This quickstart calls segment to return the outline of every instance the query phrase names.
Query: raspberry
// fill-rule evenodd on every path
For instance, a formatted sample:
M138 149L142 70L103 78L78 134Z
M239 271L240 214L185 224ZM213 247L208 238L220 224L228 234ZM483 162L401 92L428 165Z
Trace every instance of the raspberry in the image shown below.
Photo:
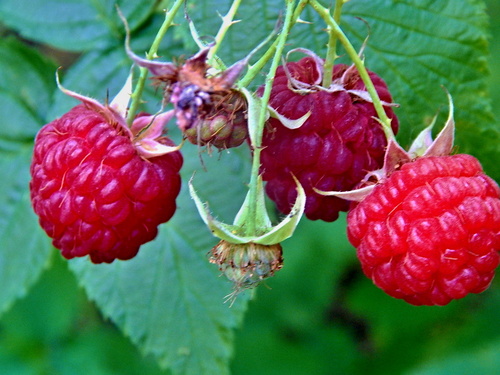
M160 156L145 159L139 155L128 134L114 122L102 114L82 104L75 107L61 117L44 126L36 137L32 163L30 188L32 204L42 227L53 240L53 245L61 251L63 256L68 259L89 255L93 263L111 262L115 259L130 259L136 255L140 246L156 237L158 225L169 220L176 210L175 200L179 192L181 183L179 173L183 160L180 152L176 151ZM158 142L171 146L172 142L163 136Z
M348 238L355 248L364 272L376 285L390 295L416 305L444 305L455 299L462 298L470 293L481 293L490 285L499 262L500 238L500 190L497 184L484 173L479 162L472 155L460 155L422 157L407 163L387 177L385 181L375 186L372 192L348 213Z
M326 89L316 85L321 81L322 66L318 66L318 60L311 57L305 57L299 61L287 63L286 68L294 81L288 78L284 66L278 68L273 85L269 104L282 116L289 119L298 119L310 112L310 116L303 125L296 129L291 129L282 124L278 119L272 118L268 121L263 137L262 166L263 180L267 181L266 192L281 212L288 213L296 197L296 184L292 175L300 181L306 193L307 199L305 213L310 220L333 221L337 219L339 211L347 211L349 202L336 197L319 195L313 189L328 191L350 190L361 181L367 172L380 168L383 162L386 139L380 124L374 119L377 115L357 71L345 65L339 64L334 67L333 85ZM368 72L382 101L390 104L392 100L385 82L374 73ZM392 109L387 106L386 113L391 120L394 133L398 128L398 121ZM297 88L292 87L295 81Z

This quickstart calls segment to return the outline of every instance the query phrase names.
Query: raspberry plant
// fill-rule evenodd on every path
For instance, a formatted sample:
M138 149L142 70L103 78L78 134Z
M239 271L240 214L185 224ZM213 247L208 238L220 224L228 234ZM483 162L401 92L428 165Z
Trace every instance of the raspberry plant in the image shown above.
M343 353L334 362L340 373L401 373L426 361L398 351L410 342L413 354L424 357L426 344L467 340L471 324L484 333L490 312L498 305L498 285L477 296L469 296L439 309L417 308L379 292L361 272L374 279L367 247L360 248L361 208L402 172L433 160L410 147L411 159L400 156L419 132L434 120L437 130L445 121L442 84L454 99L458 152L477 156L490 178L476 165L476 177L488 182L476 193L470 182L462 182L461 195L488 198L488 219L468 222L462 230L475 239L470 246L487 254L488 261L440 249L446 259L474 266L480 280L463 276L459 283L436 277L449 293L445 299L409 296L408 289L423 288L421 283L406 284L405 292L374 282L390 294L416 304L443 304L486 289L498 260L498 190L498 135L485 92L485 20L481 1L461 0L459 8L452 0L403 2L353 0L332 2L304 1L165 1L145 4L139 1L90 3L83 1L47 3L4 0L0 5L0 18L7 38L0 40L0 93L4 119L0 134L1 163L7 177L2 185L0 279L5 290L0 297L0 309L9 323L37 291L36 280L43 286L59 272L50 296L61 296L60 285L73 285L64 269L67 265L91 301L143 352L174 374L228 374L231 356L233 373L280 373L329 372L332 353ZM353 155L370 155L333 176L320 175L340 158L320 157L312 174L304 161L311 149L302 137L317 135L331 150L335 146L323 140L338 131L331 120L340 111L345 118L363 118L366 130L360 139L346 144ZM113 150L100 145L122 143L135 164L128 190L106 188L126 181L119 165L104 183L100 176ZM81 321L83 314L75 312L66 318L46 316L46 343L65 337L70 321ZM329 115L317 105L300 106L318 96L349 98L350 105ZM444 329L439 340L413 345L418 333L447 321L462 321L457 330ZM131 210L91 216L76 207L85 200L103 208L120 201ZM337 190L351 190L360 184L361 189L377 186L365 200L351 206ZM279 353L305 349L311 338L326 351L282 360ZM71 177L89 165L94 182L79 190ZM119 372L160 372L143 361L128 365L125 359ZM280 84L298 99L290 112L281 110L285 99L276 94ZM307 82L291 68L308 60L313 81ZM298 315L310 323L328 315L326 326L305 328L295 321ZM365 353L375 350L379 359L405 357L406 361L385 360L379 370ZM94 140L79 124L97 126L108 132ZM77 139L86 141L84 158L65 144ZM82 233L81 219L89 220L85 227L101 234L89 242ZM71 348L60 353L60 368L72 366ZM280 342L267 353L255 349L255 342ZM63 264L37 219L66 258L77 257ZM420 262L419 275L433 274L434 262ZM251 298L248 322L233 339ZM154 168L158 177L141 184L141 175ZM286 188L271 179L273 173L286 175ZM431 135L427 130L414 144L427 145ZM401 259L381 260L401 270ZM362 264L345 236L346 225ZM76 53L61 56L43 46ZM267 336L276 330L295 340ZM327 133L310 127L318 118ZM57 87L54 77L58 64L62 85ZM451 164L459 156L436 155ZM153 190L166 199L146 199ZM104 366L102 357L95 355L95 367ZM311 196L340 206L312 202ZM36 49L20 41L19 36L36 44ZM386 153L384 167L382 163L386 145L397 154ZM47 372L56 373L45 356ZM429 221L445 214L430 212ZM119 91L126 100L111 100ZM73 297L77 308L87 305ZM27 300L13 303L27 292ZM183 185L178 196L180 170ZM265 359L271 352L272 366ZM384 333L385 325L396 327ZM397 147L394 135L399 126Z

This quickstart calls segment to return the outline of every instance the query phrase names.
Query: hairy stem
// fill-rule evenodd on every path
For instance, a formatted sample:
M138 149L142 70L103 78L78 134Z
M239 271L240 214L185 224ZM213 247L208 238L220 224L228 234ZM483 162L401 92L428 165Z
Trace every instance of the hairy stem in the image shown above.
M363 82L371 98L376 111L385 134L388 141L395 138L394 134L391 127L391 122L386 113L373 83L365 67L363 62L355 49L336 21L332 17L328 9L324 8L317 0L310 0L310 4L323 19L331 30L336 34L338 39L344 47L348 55L351 59L356 67Z
M168 29L172 26L175 15L183 4L185 0L176 0L171 9L165 12L165 19L158 32L146 56L147 59L151 60L157 57L159 46ZM128 124L130 127L138 111L148 74L147 68L140 68L140 74L134 90L131 96L131 104L128 112L127 119Z
M332 82L334 61L338 56L336 52L337 38L337 34L331 30L331 26L328 26L329 39L328 43L327 52L323 68L323 77L322 86L326 88L330 86ZM333 18L337 24L340 24L341 12L344 0L336 0L334 9Z
M267 75L264 91L261 100L261 104L262 108L258 122L256 135L255 146L253 150L253 156L249 192L251 205L249 217L254 217L257 210L256 204L258 201L257 192L258 194L258 179L260 167L260 159L262 139L263 132L266 119L267 110L266 110L269 100L276 71L279 64L292 23L294 4L295 0L286 0L286 11L285 18L281 33L277 39L274 56L272 60L270 68ZM250 220L253 222L249 223L249 233L254 233L256 229L254 220Z
M229 28L235 23L240 21L234 21L235 15L241 3L241 0L234 0L228 12L222 19L222 23L220 28L215 38L215 44L210 50L207 57L209 65L214 65L217 61L213 61L218 50Z

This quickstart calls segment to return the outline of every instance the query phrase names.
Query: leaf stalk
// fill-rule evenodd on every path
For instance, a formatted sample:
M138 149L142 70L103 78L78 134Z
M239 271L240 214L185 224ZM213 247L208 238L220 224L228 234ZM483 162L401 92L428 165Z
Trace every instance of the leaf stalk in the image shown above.
M292 25L292 20L294 13L293 11L295 0L286 0L286 11L284 23L280 34L277 39L276 48L266 79L264 91L261 100L261 105L262 109L258 120L255 144L253 150L253 154L251 176L249 190L249 201L251 206L249 208L250 218L254 218L257 211L256 203L258 199L258 185L260 165L260 158L263 132L266 119L267 110L266 110L269 100L276 71L280 62L287 38ZM255 232L256 228L256 224L254 220L250 220L249 227L250 232Z

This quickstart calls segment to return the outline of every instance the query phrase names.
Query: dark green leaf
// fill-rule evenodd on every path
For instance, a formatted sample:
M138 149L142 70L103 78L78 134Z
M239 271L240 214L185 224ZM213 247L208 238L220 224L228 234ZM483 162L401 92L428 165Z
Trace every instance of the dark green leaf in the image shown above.
M0 185L0 236L2 240L0 256L0 285L2 285L2 293L0 293L0 313L6 310L15 299L25 294L29 287L35 282L46 265L52 248L47 237L40 227L31 207L28 189L29 173L29 167L31 155L31 147L18 146L17 153L4 154L0 160L0 168L6 177Z
M94 51L83 55L70 69L66 70L63 69L59 72L64 76L62 79L62 85L66 88L77 93L94 98L103 103L107 101L111 101L123 86L131 68L132 64L124 52L123 48L116 48L105 51ZM53 105L50 109L48 116L50 120L60 116L79 103L79 101L57 90L54 96L54 101Z
M26 103L10 92L4 91L0 88L0 118L3 119L0 129L0 137L1 141L27 142L31 143L40 127L42 125L42 121L34 115L26 105ZM0 146L0 150L5 149L1 144Z
M443 125L446 114L446 96L441 86L445 87L451 94L454 100L457 126L456 146L459 152L474 154L480 158L488 172L500 179L500 167L496 161L500 158L498 143L500 139L500 131L493 121L490 103L487 93L487 20L482 0L463 0L457 7L457 1L447 0L437 1L427 0L407 1L385 0L375 1L357 0L346 3L343 27L359 47L366 36L371 35L365 52L367 67L381 75L388 84L394 99L401 106L396 112L401 121L400 139L405 147L441 108L442 115L439 125ZM362 18L369 26L369 31L367 25L354 17ZM490 140L485 145L484 139Z
M51 102L52 93L56 86L55 79L56 65L35 50L29 48L24 44L13 38L0 40L0 85L0 95L2 95L0 121L0 137L3 138L24 140L27 136L33 138L38 128L42 125Z
M350 275L343 273L350 269L355 259L355 250L348 244L345 232L345 215L334 223L321 223L304 220L299 226L293 237L283 243L284 259L284 267L273 278L266 282L268 287L260 287L257 292L257 298L251 302L245 318L245 323L238 333L236 341L236 353L232 365L234 374L256 374L263 373L271 375L312 373L317 374L329 374L335 362L335 372L343 374L351 374L351 367L360 356L356 349L353 335L355 328L348 325L355 323L356 315L347 310L341 284L342 280Z
M3 57L0 61L0 131L0 168L5 176L0 184L0 238L2 239L0 257L0 284L2 288L0 295L0 314L12 304L15 299L25 294L29 287L37 280L47 263L51 248L49 240L38 225L38 221L31 207L28 188L32 140L43 121L44 116L48 108L52 91L55 86L48 77L52 75L55 70L53 65L36 52L29 49L14 39L0 40L0 53Z
M133 64L126 54L123 46L119 45L112 49L101 51L92 51L82 55L80 59L67 70L63 69L59 72L63 75L62 84L65 88L96 99L104 103L113 99L124 84L126 79L132 68ZM49 112L48 120L58 117L80 102L58 91L54 95L54 103ZM150 80L143 98L145 105L140 109L154 113L161 109L162 101L160 91L149 86ZM152 41L154 37L153 29L146 29L144 33L139 33L136 40L132 44L132 48L140 55ZM171 35L167 35L163 44L169 46L162 51L162 61L171 61L173 55L179 55L181 50L178 44L172 40ZM134 69L134 76L136 81L139 73Z
M500 340L486 344L480 349L472 351L468 350L463 353L456 353L438 361L433 361L424 365L419 368L407 373L409 375L446 375L450 374L457 375L465 375L476 374L493 375L497 373L500 366Z
M118 374L137 375L157 375L164 374L152 357L145 358L116 327L103 319L93 304L88 301L83 290L78 287L74 274L68 270L67 261L58 254L52 258L51 266L34 286L27 297L16 302L12 309L2 316L0 324L0 374L5 375L31 374L36 375L46 374L69 375L114 375Z
M119 18L116 9L117 5L129 21L132 29L144 22L154 10L155 3L138 0L107 0L103 1L83 0L60 0L48 2L43 0L1 0L0 5L0 20L10 27L20 32L24 37L62 49L70 51L82 51L109 46L123 39L124 31L123 24Z

